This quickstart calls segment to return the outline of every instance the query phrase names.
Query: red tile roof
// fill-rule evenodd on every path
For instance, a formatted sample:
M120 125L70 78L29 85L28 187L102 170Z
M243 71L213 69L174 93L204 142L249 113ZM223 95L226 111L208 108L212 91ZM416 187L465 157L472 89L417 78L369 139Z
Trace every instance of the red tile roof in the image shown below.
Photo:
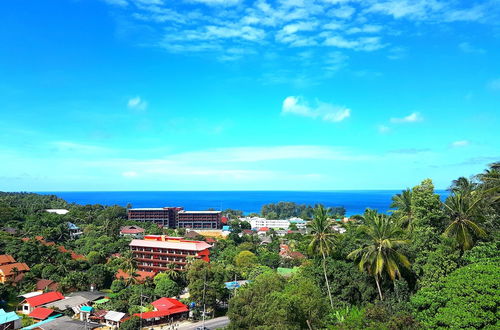
M267 227L262 227L257 231L265 231L263 232L269 231L269 228Z
M64 296L59 292L49 292L40 295L25 299L25 300L31 307L35 307L49 303L60 300L64 299Z
M9 264L3 265L0 266L0 270L3 274L4 276L8 276L14 274L13 270L14 270L15 267L19 272L25 271L29 271L30 269L26 263L13 263Z
M10 255L0 255L0 265L12 263L14 263L17 261Z
M157 310L156 311L146 312L141 314L139 313L134 314L135 316L142 317L142 319L151 319L157 317L161 317L179 313L188 312L188 307L184 304L177 300L176 299L163 297L151 303Z
M137 281L141 283L145 282L147 278L153 278L157 274L154 272L140 271L136 271L134 272L138 275L134 277ZM116 274L115 273L115 278L120 279L128 279L132 276L121 269L120 268Z
M46 308L40 307L36 308L27 316L37 319L42 320L44 320L50 316L54 311L54 310Z
M57 282L51 280L45 279L39 279L36 284L36 290L44 290L48 288L48 289L52 291L57 290L57 289L59 285Z
M146 231L142 228L137 226L123 226L125 227L121 227L120 232L122 234L136 234L143 233Z

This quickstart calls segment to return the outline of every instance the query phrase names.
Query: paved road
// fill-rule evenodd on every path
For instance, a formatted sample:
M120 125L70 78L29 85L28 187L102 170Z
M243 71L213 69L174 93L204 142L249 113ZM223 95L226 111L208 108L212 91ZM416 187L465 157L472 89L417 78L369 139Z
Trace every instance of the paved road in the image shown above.
M224 316L225 317L220 317L205 321L205 327L212 330L213 329L217 329L222 328L226 326L230 323L228 317ZM203 326L203 321L189 324L183 324L177 329L182 330L194 330L198 327Z

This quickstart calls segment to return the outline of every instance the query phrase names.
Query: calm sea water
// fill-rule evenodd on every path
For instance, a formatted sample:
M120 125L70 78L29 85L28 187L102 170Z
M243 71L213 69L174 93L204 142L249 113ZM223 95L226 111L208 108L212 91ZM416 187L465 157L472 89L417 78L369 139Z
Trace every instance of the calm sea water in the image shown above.
M244 211L245 213L260 212L261 207L265 204L286 201L309 205L320 203L330 207L337 206L344 206L347 211L347 215L360 214L367 208L376 209L380 212L387 212L391 203L391 197L401 191L389 190L377 190L361 191L356 191L160 191L156 192L140 191L78 192L39 192L43 194L54 194L72 203L85 204L119 205L126 206L129 202L134 207L150 207L181 206L188 210L205 210L209 208L220 210L231 208ZM443 198L447 196L447 191L436 191Z

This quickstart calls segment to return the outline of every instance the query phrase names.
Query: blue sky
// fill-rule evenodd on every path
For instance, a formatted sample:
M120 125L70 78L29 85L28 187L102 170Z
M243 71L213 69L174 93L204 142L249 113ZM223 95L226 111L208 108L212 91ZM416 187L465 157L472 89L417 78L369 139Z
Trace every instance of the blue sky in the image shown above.
M452 179L481 172L487 164L500 159L500 1L387 0L383 1L315 0L252 1L248 0L76 0L42 1L8 0L0 2L0 94L2 99L0 129L0 191L119 190L281 190L402 189L430 176L438 188L446 188Z

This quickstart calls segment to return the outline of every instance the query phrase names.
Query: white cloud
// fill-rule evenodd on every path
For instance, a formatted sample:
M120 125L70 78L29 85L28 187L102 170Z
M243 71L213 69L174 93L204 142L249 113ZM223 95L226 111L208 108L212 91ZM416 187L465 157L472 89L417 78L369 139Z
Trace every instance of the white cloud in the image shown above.
M457 140L459 141L455 141L450 145L455 148L464 147L468 146L471 143L467 140Z
M500 78L496 79L494 79L490 81L487 85L489 89L497 91L500 91Z
M460 50L466 53L474 53L481 54L485 53L485 50L481 48L476 47L467 42L463 42L458 45L458 46Z
M105 2L111 5L114 5L124 7L128 5L128 2L125 0L102 0Z
M356 39L345 39L344 37L336 35L336 36L327 37L324 41L324 45L331 46L339 48L352 49L360 51L372 51L377 50L386 46L382 44L379 37L364 37Z
M384 134L390 132L390 127L389 127L385 125L380 125L376 128L378 128L379 133Z
M193 2L201 3L206 5L209 6L233 6L238 4L242 1L240 0L190 0Z
M145 101L140 98L142 97L137 96L128 100L127 106L131 109L143 111L145 111L148 105L149 104Z
M306 101L299 97L293 96L287 96L283 102L282 107L282 114L293 114L313 118L319 118L325 121L335 122L339 122L351 116L351 110L348 108L342 106L338 106L323 102L317 101L315 107L310 106Z
M134 177L135 177L139 174L137 172L133 171L124 171L126 172L122 172L122 176L129 178Z
M408 123L419 122L423 120L423 117L418 112L414 112L409 115L401 118L392 118L389 120L393 123Z
M53 150L61 152L82 153L91 153L104 152L109 150L103 147L85 144L78 143L70 141L55 141L50 143L50 147L54 149Z

